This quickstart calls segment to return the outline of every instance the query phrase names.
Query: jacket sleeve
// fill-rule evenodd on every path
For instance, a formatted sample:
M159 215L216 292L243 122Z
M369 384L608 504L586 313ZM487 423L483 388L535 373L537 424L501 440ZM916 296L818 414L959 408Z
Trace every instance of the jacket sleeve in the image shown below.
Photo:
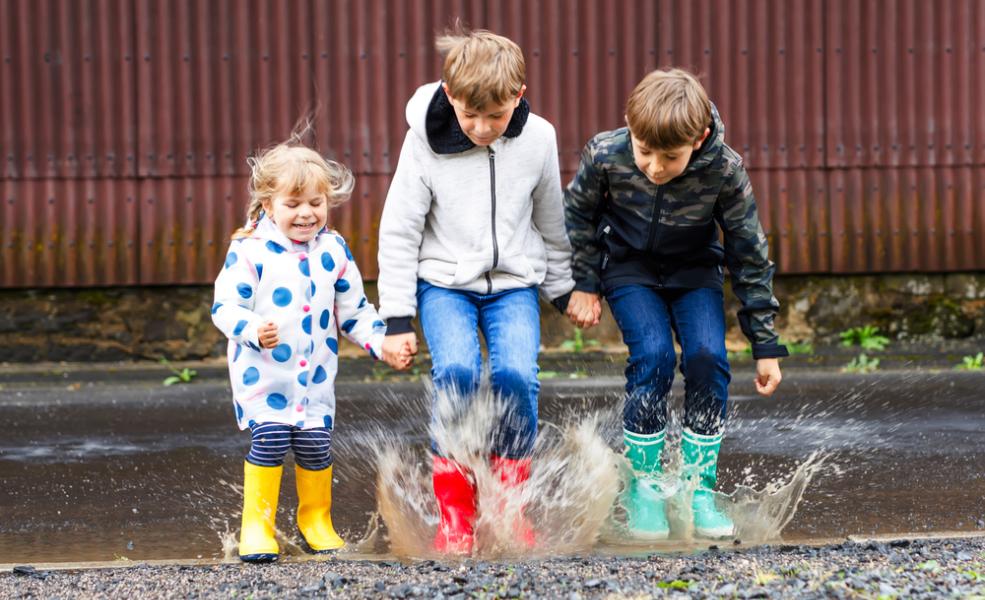
M601 249L596 238L598 212L602 202L603 192L602 178L594 162L594 153L591 140L583 149L577 173L564 192L564 214L569 239L573 248L572 267L576 290L598 294L601 290L600 275Z
M215 282L214 303L211 310L212 319L217 328L232 341L259 350L258 329L263 322L261 316L253 312L259 279L255 268L244 251L244 244L234 241L227 253L225 263Z
M409 323L416 313L416 291L419 257L426 217L430 209L432 193L419 153L426 151L414 133L409 131L404 141L395 173L388 192L380 222L378 259L379 269L378 285L380 301L380 315L389 325L388 331L392 334L413 331Z
M365 295L364 286L360 272L347 245L340 239L348 260L335 285L335 304L336 318L342 335L365 350L376 360L382 355L382 344L386 329L385 323Z
M754 359L788 356L787 348L780 344L774 328L774 320L780 306L773 294L772 283L776 265L768 258L768 242L760 221L749 178L741 163L737 163L722 191L715 212L715 216L724 233L725 260L731 276L733 290L742 305L738 312L738 318L741 329L752 345Z
M552 127L548 149L540 179L533 192L533 208L532 215L533 223L543 238L546 249L546 272L545 279L541 287L543 294L548 300L554 300L571 291L574 286L571 270L571 247L566 233L556 138Z

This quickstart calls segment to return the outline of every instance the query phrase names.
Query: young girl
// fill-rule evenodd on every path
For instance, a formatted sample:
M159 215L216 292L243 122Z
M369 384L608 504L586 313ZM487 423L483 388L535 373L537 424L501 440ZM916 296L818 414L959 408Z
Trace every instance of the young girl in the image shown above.
M506 486L518 488L528 481L537 426L538 391L537 360L540 343L539 293L562 308L572 287L570 249L564 227L556 137L553 125L531 112L525 98L525 66L521 50L512 40L484 31L439 38L437 47L446 53L442 81L421 86L406 105L409 127L380 223L379 282L381 312L389 325L382 358L397 368L406 368L418 344L410 321L418 314L431 355L433 384L438 391L454 390L471 403L482 373L479 331L486 341L492 390L510 407L495 437L490 459L493 469ZM473 548L477 504L474 474L434 442L433 483L440 519L433 547L443 553L468 554ZM530 523L519 521L513 530L520 543L534 544Z
M214 323L229 338L228 359L236 416L240 429L251 428L252 444L244 465L244 502L238 555L245 562L266 562L278 559L279 548L275 538L275 519L284 458L289 448L294 450L298 499L297 524L304 541L311 552L324 553L345 545L335 531L330 517L332 470L331 441L335 408L334 382L338 361L338 331L376 357L381 353L385 325L364 295L360 273L343 238L327 227L329 209L349 199L354 178L343 165L327 160L311 149L291 142L277 145L251 160L250 201L247 226L235 232L224 266L215 283Z

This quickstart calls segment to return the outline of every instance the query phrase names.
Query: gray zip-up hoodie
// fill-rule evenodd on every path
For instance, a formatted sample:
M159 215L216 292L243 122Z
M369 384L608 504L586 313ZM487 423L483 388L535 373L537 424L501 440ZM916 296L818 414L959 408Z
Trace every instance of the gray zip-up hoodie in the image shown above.
M416 287L418 278L440 287L488 294L516 288L539 285L542 295L551 301L571 291L574 286L570 267L571 249L565 229L555 130L551 124L530 112L526 100L521 100L504 135L487 147L476 147L462 132L439 81L421 86L407 104L406 113L409 128L386 200L379 231L379 278L380 316L388 321L388 334L410 331L410 319L416 315Z

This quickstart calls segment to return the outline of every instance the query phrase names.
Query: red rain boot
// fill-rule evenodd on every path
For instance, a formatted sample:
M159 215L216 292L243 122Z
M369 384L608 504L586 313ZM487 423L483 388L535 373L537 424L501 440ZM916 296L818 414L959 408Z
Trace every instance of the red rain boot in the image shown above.
M523 486L530 479L531 465L531 459L512 459L493 456L491 462L493 473L497 475L508 493L519 494ZM529 521L523 513L522 506L512 527L515 538L519 541L528 549L534 549L536 542L536 536L533 528Z
M471 554L474 541L474 532L473 527L476 515L476 489L470 473L465 467L450 459L433 456L433 486L439 509L440 520L434 540L434 548L438 553L466 555Z

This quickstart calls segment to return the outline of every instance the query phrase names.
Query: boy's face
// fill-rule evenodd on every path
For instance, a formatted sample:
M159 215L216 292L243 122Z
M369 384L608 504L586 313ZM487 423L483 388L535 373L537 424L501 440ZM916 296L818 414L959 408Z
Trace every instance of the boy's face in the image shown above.
M710 133L710 129L706 128L702 136L693 143L670 149L651 149L631 133L632 145L635 163L651 182L658 185L664 185L683 173L687 166L694 151L699 148Z
M278 228L287 238L297 242L307 242L314 238L321 229L326 225L328 216L328 203L323 193L317 190L314 185L309 185L299 194L293 195L289 192L284 191L276 193L272 198L263 202L264 210Z
M448 92L447 84L442 84L449 101L453 106L460 128L471 141L478 146L489 146L505 133L515 109L518 105L526 88L525 84L516 98L509 100L502 104L486 106L480 111L468 105L462 100L452 97Z

